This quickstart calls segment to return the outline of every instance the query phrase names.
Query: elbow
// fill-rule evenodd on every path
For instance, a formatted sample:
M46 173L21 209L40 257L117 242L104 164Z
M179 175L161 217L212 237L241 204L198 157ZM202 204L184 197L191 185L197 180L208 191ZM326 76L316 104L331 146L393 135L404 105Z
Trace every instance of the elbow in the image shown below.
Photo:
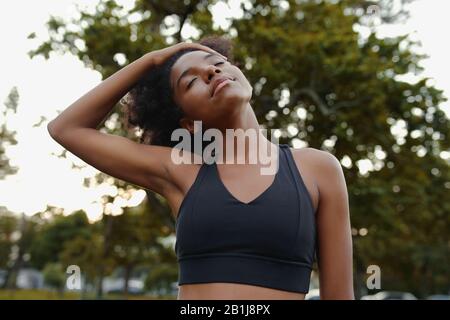
M47 130L50 136L56 141L60 140L58 138L61 134L60 130L61 131L58 127L58 124L53 120L47 124Z
M49 134L53 139L55 135L55 126L53 122L54 121L50 121L47 125L47 130Z

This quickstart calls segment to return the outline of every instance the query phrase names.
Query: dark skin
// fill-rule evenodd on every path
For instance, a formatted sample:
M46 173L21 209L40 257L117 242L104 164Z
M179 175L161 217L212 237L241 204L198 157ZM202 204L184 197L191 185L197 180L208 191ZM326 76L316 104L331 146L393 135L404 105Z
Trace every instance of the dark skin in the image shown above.
M181 56L173 66L171 76L172 89L174 94L174 100L183 110L186 115L181 122L181 126L193 131L193 120L201 120L204 128L215 128L222 130L229 128L237 128L239 124L244 120L245 116L244 111L252 94L252 87L239 68L217 55L210 55L202 51L194 51ZM211 97L212 89L212 84L218 76L221 76L233 79L229 84L215 95ZM183 72L190 68L190 72L177 82Z
M172 214L175 220L181 203L194 181L200 167L197 163L177 165L171 159L171 148L160 146L138 144L124 137L102 133L96 129L98 125L110 111L113 105L130 89L131 85L155 64L156 56L150 53L135 61L117 72L75 102L48 125L49 134L60 144L86 162L107 174L160 194L166 198L172 210ZM321 299L353 299L352 260L352 244L347 190L343 173L339 162L332 154L312 148L290 149L310 195L315 209L318 231L318 256ZM201 50L187 53L179 58L172 69L171 78L173 85L184 70L191 67L191 73L180 82L180 87L174 88L174 99L187 115L180 122L180 126L193 131L193 120L201 120L203 128L232 129L258 129L259 125L249 101L252 93L252 87L241 70L218 55L204 60L202 56L215 51L197 44L183 44L178 46L194 46ZM236 283L206 283L180 286L178 299L304 299L304 294ZM226 188L240 201L249 202L263 192L273 181L274 175L260 175L261 164L228 164L218 164L219 175ZM215 96L211 97L212 81L224 75L235 79L222 88ZM274 150L275 146L263 136L258 135L264 148ZM186 91L186 85L194 79L194 84ZM247 145L243 157L251 151Z
M339 161L329 153L311 148L291 149L300 173L310 194L316 212L319 236L319 266L321 298L350 299L354 298L352 278L352 255L348 201L345 181ZM202 120L205 128L217 128L222 131L227 128L238 129L259 129L259 124L249 103L253 89L239 68L222 58L213 56L205 61L206 52L196 51L182 56L173 67L171 76L173 84L187 68L192 67L191 73L182 79L179 87L173 86L175 102L182 108L186 115L180 124L187 129L193 131L193 120ZM213 297L226 299L247 298L252 297L256 299L304 299L304 294L278 290L249 285L230 283L206 283L180 286L179 299L209 299ZM223 164L218 166L220 178L229 191L239 200L248 203L270 186L275 177L267 175L261 175L259 170L261 166L252 164L238 165ZM198 165L191 165L188 171L187 179L180 180L181 192L174 192L174 212L178 212L179 206L185 194L194 180L199 169ZM216 95L211 98L210 93L213 80L219 76L229 77L236 80L225 87ZM272 145L268 140L260 136L269 149ZM250 152L247 145L246 152Z

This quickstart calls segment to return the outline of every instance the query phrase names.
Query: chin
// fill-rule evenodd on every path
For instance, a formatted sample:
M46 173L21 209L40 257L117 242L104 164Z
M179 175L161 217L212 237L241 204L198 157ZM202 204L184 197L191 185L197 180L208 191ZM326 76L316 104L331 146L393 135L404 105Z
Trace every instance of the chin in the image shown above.
M214 104L223 106L224 108L229 107L234 109L239 106L242 105L246 105L249 100L250 100L251 96L251 94L249 98L248 94L241 91L235 90L229 90L226 92L222 92L220 96L214 97L217 98Z
M236 110L240 106L242 105L242 101L240 99L236 99L234 98L232 99L221 99L221 101L214 104L216 108L217 108L226 112L232 112L232 110Z

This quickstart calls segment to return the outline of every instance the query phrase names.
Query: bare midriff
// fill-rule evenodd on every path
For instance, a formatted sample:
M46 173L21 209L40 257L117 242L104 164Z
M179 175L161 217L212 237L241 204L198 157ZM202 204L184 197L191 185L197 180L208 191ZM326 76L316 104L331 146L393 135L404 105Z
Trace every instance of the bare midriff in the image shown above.
M201 283L197 284L187 284L179 286L178 296L177 300L250 300L254 299L261 300L304 300L306 294L302 293L293 292L258 286L234 283Z

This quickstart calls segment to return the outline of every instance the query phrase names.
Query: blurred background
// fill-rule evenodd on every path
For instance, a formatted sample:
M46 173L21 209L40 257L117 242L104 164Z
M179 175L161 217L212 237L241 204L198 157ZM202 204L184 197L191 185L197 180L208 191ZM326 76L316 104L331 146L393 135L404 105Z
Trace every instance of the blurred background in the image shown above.
M4 2L0 14L0 152L0 299L176 299L178 268L174 251L175 235L174 224L167 202L158 195L102 173L65 150L50 138L46 128L47 123L73 102L113 73L148 52L182 41L195 41L206 35L226 35L233 38L236 58L254 88L251 104L261 125L274 131L280 141L298 148L307 146L328 151L340 159L348 186L354 250L355 295L359 299L449 299L450 289L450 134L450 81L449 68L450 46L445 38L450 26L450 2L442 0L370 1L365 0L177 1L144 1L19 0ZM119 104L100 130L138 140L139 132L127 132ZM308 299L318 299L318 274L314 271Z

